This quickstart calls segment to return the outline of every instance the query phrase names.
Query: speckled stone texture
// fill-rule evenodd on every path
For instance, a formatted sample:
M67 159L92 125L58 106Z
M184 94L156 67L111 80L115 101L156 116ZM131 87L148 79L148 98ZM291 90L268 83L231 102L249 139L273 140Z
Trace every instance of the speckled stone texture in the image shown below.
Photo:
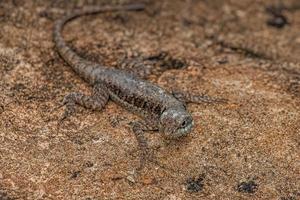
M276 0L259 0L201 1L191 0L139 1L147 4L146 12L132 13L122 12L82 17L67 25L64 32L65 39L80 56L110 66L115 66L122 57L146 56L167 52L173 59L168 63L157 60L153 73L148 76L149 80L167 89L181 89L197 94L203 93L229 99L228 104L189 104L188 108L195 119L195 127L191 134L184 139L167 143L156 133L147 134L149 145L154 152L155 162L148 163L145 169L137 176L133 174L140 161L137 144L128 124L138 118L110 101L102 112L93 112L82 108L61 126L57 126L58 120L64 111L58 107L66 94L76 91L91 93L92 89L77 76L56 54L52 40L53 22L72 9L89 5L130 3L126 0L112 1L97 1L93 0L63 1L14 0L0 2L0 199L161 199L165 200L214 199L266 199L295 200L300 199L300 7L299 1L285 0L281 6ZM174 60L183 61L180 68Z

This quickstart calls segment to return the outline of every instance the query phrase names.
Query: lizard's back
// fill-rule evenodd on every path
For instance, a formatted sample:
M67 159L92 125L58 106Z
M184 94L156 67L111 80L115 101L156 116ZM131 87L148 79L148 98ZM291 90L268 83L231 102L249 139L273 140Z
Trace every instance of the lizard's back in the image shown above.
M97 83L97 81L103 82L109 89L111 98L115 101L136 112L141 113L145 112L151 113L156 115L160 115L163 111L169 107L178 105L179 106L183 104L166 91L160 87L153 84L147 81L139 79L139 78L133 75L123 71L115 69L108 69L106 70L100 70L95 79Z

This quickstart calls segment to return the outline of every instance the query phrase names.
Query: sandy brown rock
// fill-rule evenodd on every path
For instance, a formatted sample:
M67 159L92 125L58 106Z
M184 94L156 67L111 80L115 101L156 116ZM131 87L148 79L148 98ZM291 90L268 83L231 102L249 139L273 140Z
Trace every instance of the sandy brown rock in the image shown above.
M179 141L165 143L158 134L148 134L149 144L154 152L157 163L149 163L137 178L133 172L139 161L137 144L127 123L137 118L112 102L101 112L93 112L80 108L78 113L58 129L57 122L62 113L62 109L56 109L65 94L74 91L91 92L91 88L80 79L59 57L53 48L52 31L54 20L76 7L87 5L125 3L129 1L58 1L17 1L0 2L0 195L0 199L187 199L300 199L300 11L297 1L284 1L284 14L290 23L282 28L271 27L266 23L270 17L265 8L271 5L276 5L277 1L234 0L230 1L197 1L189 0L147 1L147 11L138 13L128 13L124 12L83 17L67 25L63 35L81 56L110 66L123 56L166 52L187 64L178 70L163 65L148 79L168 89L178 88L195 93L202 93L229 99L228 104L212 105L192 104L188 106L195 120L195 127L190 136Z

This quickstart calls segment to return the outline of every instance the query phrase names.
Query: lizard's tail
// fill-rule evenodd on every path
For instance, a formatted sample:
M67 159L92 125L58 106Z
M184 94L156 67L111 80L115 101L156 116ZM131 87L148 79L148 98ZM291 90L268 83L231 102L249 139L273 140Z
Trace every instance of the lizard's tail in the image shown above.
M119 6L113 6L95 7L85 8L81 10L77 10L70 14L56 21L54 28L53 36L55 45L60 55L73 69L75 71L83 78L88 81L89 81L92 72L97 66L99 69L99 64L98 66L91 62L82 58L73 51L66 43L63 38L62 33L64 25L70 21L76 18L84 15L88 15L106 12L119 11L139 11L144 9L144 4L129 4L131 5Z

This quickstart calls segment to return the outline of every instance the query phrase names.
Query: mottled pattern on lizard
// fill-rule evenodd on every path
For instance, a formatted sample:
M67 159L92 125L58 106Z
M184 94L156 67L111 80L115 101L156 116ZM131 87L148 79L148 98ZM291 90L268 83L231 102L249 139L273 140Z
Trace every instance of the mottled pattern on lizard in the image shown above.
M159 131L167 138L177 138L186 135L191 132L193 125L193 119L191 115L186 109L185 103L180 100L192 101L196 99L201 101L201 97L197 98L184 99L184 97L190 97L190 95L179 95L180 101L172 94L157 86L149 82L136 77L133 75L124 71L115 69L91 62L77 55L66 43L61 35L64 25L68 22L80 16L105 12L116 11L136 11L143 10L145 6L138 4L133 4L125 6L109 6L88 8L74 12L60 19L55 23L53 36L56 48L60 55L73 69L77 74L94 87L93 95L89 96L79 93L72 93L66 96L63 102L66 107L63 119L67 117L74 112L74 106L77 104L95 110L101 110L110 99L129 110L139 115L145 120L132 123L133 130L140 146L142 154L141 167L143 167L145 153L147 150L147 144L142 132L149 130Z

